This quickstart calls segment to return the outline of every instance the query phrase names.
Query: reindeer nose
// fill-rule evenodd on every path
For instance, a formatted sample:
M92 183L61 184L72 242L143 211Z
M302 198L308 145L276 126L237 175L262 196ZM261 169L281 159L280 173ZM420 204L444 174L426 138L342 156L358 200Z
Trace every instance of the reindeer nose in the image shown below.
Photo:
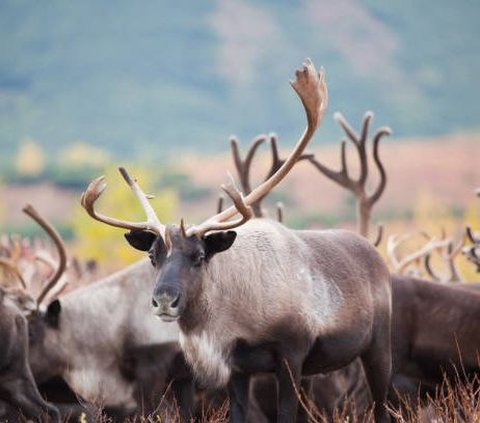
M152 304L155 309L157 309L157 312L169 314L173 311L174 313L179 306L180 300L180 295L171 293L162 293L161 295L157 295L152 298Z

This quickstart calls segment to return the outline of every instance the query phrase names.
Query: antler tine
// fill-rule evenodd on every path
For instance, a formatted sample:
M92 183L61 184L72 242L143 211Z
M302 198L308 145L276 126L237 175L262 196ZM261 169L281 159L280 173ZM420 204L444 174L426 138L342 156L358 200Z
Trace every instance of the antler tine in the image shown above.
M377 227L377 232L375 240L373 241L373 245L377 248L380 244L383 238L384 231L384 227L383 224L379 224Z
M455 261L456 256L461 252L465 242L465 237L462 235L460 235L458 243L454 246L453 240L448 247L448 254L447 258L450 271L450 282L461 282L463 281L458 271Z
M307 59L302 70L296 70L296 80L290 83L302 102L306 114L307 122L307 126L291 153L284 163L272 176L262 183L243 199L246 206L251 205L263 197L282 181L298 160L317 128L325 112L328 102L328 96L327 87L325 81L325 73L322 67L319 74L311 61ZM197 226L191 227L186 231L189 236L195 235L200 236L205 233L204 228L209 226L213 223L217 223L224 222L238 213L238 211L234 205Z
M468 238L473 244L480 243L480 238L477 239L476 235L470 226L467 226L466 229L466 234Z
M251 164L255 154L259 146L266 141L267 137L266 135L259 135L252 141L250 147L248 148L244 161L241 157L239 150L239 144L236 138L231 137L230 142L235 165L238 174L241 187L244 194L247 195L251 192L250 175ZM259 201L251 205L254 213L255 217L262 217L263 215Z
M369 112L365 113L361 126L361 134L359 137L354 131L340 112L336 112L333 117L342 128L354 145L359 155L360 161L360 173L359 178L356 184L358 189L364 185L368 175L368 165L365 145L367 140L370 122L373 117L373 113ZM345 152L341 154L344 156Z
M141 204L147 216L147 220L143 222L131 222L114 218L97 213L94 206L95 203L105 190L107 185L104 176L94 179L89 185L86 190L82 195L81 200L81 204L90 216L94 219L112 226L132 230L144 230L153 232L164 238L165 232L165 226L161 224L156 215L148 200L150 197L143 192L136 182L130 177L128 173L123 167L119 167L119 171L124 179L133 191Z
M446 247L447 251L443 251L442 257L445 264L449 271L449 275L439 276L434 270L431 263L431 254L429 253L425 255L424 265L427 272L433 280L439 281L444 283L451 282L451 283L458 282L462 282L462 279L459 273L455 264L455 258L462 249L464 242L464 238L462 235L455 246L453 240L449 240L449 241Z
M284 219L284 206L282 202L277 202L276 206L277 214L277 221L281 223L283 223Z
M387 250L387 255L395 271L399 268L400 264L400 260L397 255L397 250L401 243L410 238L414 235L410 233L401 235L395 234L388 237L387 241L386 252Z
M27 286L25 281L18 268L14 263L13 261L2 257L0 259L0 266L6 268L8 272L14 275L19 281L23 289L26 290Z
M59 280L66 269L67 261L65 246L60 236L53 226L44 219L35 209L32 205L27 205L21 210L38 223L52 240L57 248L59 259L56 270L50 278L36 300L37 304L40 305L48 293L55 285Z
M267 137L266 135L260 135L253 139L248 149L244 161L241 157L239 149L239 143L237 139L233 137L230 140L231 147L235 165L239 178L242 189L244 193L248 193L251 191L249 173L250 175L250 169L253 158L259 146L266 141Z
M224 203L225 197L221 194L220 194L217 201L217 214L222 212L223 210Z
M285 159L281 159L278 151L278 147L277 138L276 134L272 133L270 136L270 143L272 159L272 164L270 170L267 175L267 178L271 177L285 162ZM304 160L308 160L315 156L311 153L303 153L297 160L297 162Z
M381 140L383 136L392 135L392 130L387 127L381 127L377 132L374 137L373 142L373 157L380 176L380 181L377 187L373 193L366 200L370 207L379 200L386 186L387 180L386 172L382 162L379 155L379 145Z
M430 276L432 280L437 281L441 281L442 278L436 274L436 273L431 265L431 254L429 253L425 255L424 262L424 266L426 270L428 275Z
M480 258L477 252L477 247L479 249L480 239L470 226L467 226L465 233L468 239L473 245L462 247L462 251L466 258L477 266L477 272L480 272Z

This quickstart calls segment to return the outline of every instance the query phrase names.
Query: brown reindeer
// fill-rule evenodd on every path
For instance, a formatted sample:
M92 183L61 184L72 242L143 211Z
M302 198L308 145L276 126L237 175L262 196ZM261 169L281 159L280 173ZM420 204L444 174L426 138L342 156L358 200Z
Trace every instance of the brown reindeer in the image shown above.
M394 366L394 374L410 377L428 388L442 383L444 373L454 381L457 374L461 376L480 371L478 356L480 347L480 331L477 324L480 318L480 292L477 287L472 287L467 284L444 285L407 276L393 275L392 280L393 293L392 334L392 346Z
M27 319L24 315L25 310L31 311L35 309L35 303L25 292L26 285L17 267L7 259L1 258L0 263L7 273L16 276L20 283L19 287L9 283L5 286L3 280L0 290L0 400L10 406L5 416L0 409L0 417L18 419L22 416L34 419L49 418L53 421L60 421L60 415L58 409L44 400L40 394L32 374L28 359L29 355L29 335Z
M460 277L453 261L462 247L463 239L455 242L444 234L437 238L420 233L426 241L421 247L402 256L398 251L404 242L411 238L414 234L394 235L387 239L387 253L393 270L392 281L392 324L393 386L402 393L410 392L416 395L420 386L431 388L442 383L444 373L452 379L456 377L458 370L462 375L462 359L467 373L480 371L478 359L478 345L480 345L480 332L476 331L477 323L476 315L480 308L478 286L463 284L444 286L420 278L422 271L420 267L423 262L426 266L426 271L434 280L444 282L459 282ZM373 194L367 195L365 191L365 185L368 174L367 154L365 149L369 123L373 114L366 113L359 137L351 128L341 115L337 115L337 119L349 138L353 141L360 157L360 175L358 180L351 179L347 166L344 140L341 150L342 166L340 171L334 172L324 166L315 159L310 160L323 174L354 193L357 201L358 232L367 237L370 223L371 209L385 189L387 177L384 167L379 157L378 148L381 137L389 133L388 129L382 128L373 136L373 156L380 175L380 181ZM449 271L447 275L439 275L433 267L429 257L434 253L439 253ZM476 238L470 229L469 237L473 244ZM417 278L411 274L413 263Z
M318 75L312 63L308 62L292 84L303 103L307 117L307 127L292 153L276 173L244 198L232 185L222 187L233 201L234 205L197 226L174 225L164 226L158 221L147 197L122 168L122 175L135 193L146 211L148 220L140 223L123 221L98 214L93 204L105 188L103 177L93 181L82 198L82 204L92 217L110 225L130 229L126 237L135 248L148 251L156 273L153 303L155 314L165 322L178 321L181 345L199 381L212 386L228 385L231 405L230 421L244 421L247 408L250 376L258 372L274 372L279 383L277 422L292 422L296 416L297 402L296 390L302 375L326 372L339 368L360 357L364 367L375 404L376 421L385 422L390 420L384 404L389 383L391 365L390 346L390 318L391 304L390 277L384 262L372 246L362 237L347 231L293 231L274 221L262 219L250 220L252 213L250 205L264 196L283 179L296 162L319 124L327 103L327 95L323 72ZM241 217L233 221L227 220L239 213Z
M17 307L15 296L5 288L0 288L0 337L1 341L0 352L0 399L11 407L3 417L0 409L0 418L8 417L18 419L23 416L33 419L50 417L50 421L60 421L60 415L58 409L44 400L38 390L29 365L28 358L29 349L28 344L28 324L21 310Z

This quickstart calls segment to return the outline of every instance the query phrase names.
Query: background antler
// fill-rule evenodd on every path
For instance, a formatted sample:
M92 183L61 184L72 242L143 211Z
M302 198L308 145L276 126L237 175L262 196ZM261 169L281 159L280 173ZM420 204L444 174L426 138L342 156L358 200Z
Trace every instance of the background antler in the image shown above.
M354 194L357 201L357 229L360 234L368 238L369 234L369 227L372 207L378 200L382 194L385 188L387 179L385 170L379 156L379 143L383 136L391 134L391 130L386 127L379 128L373 137L373 158L379 173L380 177L379 183L373 192L369 194L366 191L366 185L369 171L367 151L366 147L368 136L368 131L370 122L374 114L368 111L364 117L362 122L360 135L357 135L345 119L340 113L336 113L334 117L338 124L342 127L348 138L353 144L358 154L360 165L360 170L358 179L352 178L349 174L347 166L346 153L346 141L343 140L341 146L341 169L338 171L333 171L321 163L314 157L310 158L311 163L324 175L340 185Z
M22 288L22 289L26 290L27 286L25 281L18 267L12 260L2 257L0 257L0 268L4 269L5 273L13 275L20 284Z
M52 240L57 248L59 259L58 265L55 273L51 276L43 289L40 293L36 300L37 304L39 305L60 279L66 268L67 262L66 252L64 243L60 236L54 227L41 216L31 205L28 205L21 210L38 223Z
M449 240L447 247L437 251L439 251L443 266L448 271L438 274L434 269L431 262L431 254L429 253L425 255L424 264L428 275L435 281L443 283L453 283L464 282L460 275L456 266L455 259L461 251L464 244L464 238L462 235L456 244L456 246L452 240Z
M230 143L234 162L242 191L244 195L248 195L252 190L250 180L250 171L253 158L259 146L265 142L268 137L264 135L260 135L253 139L247 151L244 159L242 159L239 147L239 143L237 139L233 137L230 139ZM263 217L263 215L260 203L261 200L251 204L252 211L255 217Z
M410 233L399 235L392 235L387 238L387 255L394 272L402 274L406 272L409 267L414 263L417 263L417 269L415 276L420 276L420 271L418 268L421 260L425 258L425 256L433 251L448 247L448 243L452 242L448 239L437 239L429 236L421 231L421 235L428 240L427 243L410 253L400 257L399 250L400 246L413 237L414 234Z
M318 74L311 60L307 60L302 71L296 70L296 80L290 83L301 100L304 107L307 119L307 127L295 146L291 153L280 168L269 178L261 184L245 197L244 202L249 206L265 196L286 176L301 156L306 146L312 137L322 118L326 109L328 101L328 95L323 68ZM197 226L193 226L187 229L187 235L190 236L194 235L201 236L206 233L205 229L214 230L216 224L221 227L221 223L226 221L237 214L239 210L232 206Z
M239 143L237 139L232 137L230 141L234 162L237 172L243 194L246 195L250 194L252 190L250 178L250 172L253 159L255 154L258 149L267 139L267 135L260 135L253 139L245 155L245 159L242 159L239 149ZM269 179L284 164L286 160L280 158L278 150L277 137L275 134L269 134L269 141L272 159L272 164L264 180L265 181ZM251 204L252 209L255 217L265 217L265 212L262 207L261 203L267 194ZM297 161L301 161L313 157L313 154L301 154Z
M466 231L466 235L468 239L471 243L471 245L462 248L462 252L468 260L477 266L476 272L480 272L480 235L474 232L471 227L467 226Z

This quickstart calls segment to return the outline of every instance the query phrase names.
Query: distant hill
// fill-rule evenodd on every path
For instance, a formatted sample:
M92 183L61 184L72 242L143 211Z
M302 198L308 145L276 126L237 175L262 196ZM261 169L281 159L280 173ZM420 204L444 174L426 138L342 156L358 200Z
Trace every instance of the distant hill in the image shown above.
M261 132L277 131L282 139L294 139L303 123L301 108L287 82L306 55L326 68L330 94L330 108L320 136L327 141L337 136L331 113L340 109L351 121L357 121L367 109L375 110L377 124L389 124L398 136L433 136L463 131L478 131L480 115L480 24L480 2L472 0L449 1L409 0L343 0L339 1L223 0L208 2L180 0L173 2L118 0L114 2L91 0L68 2L61 0L34 2L26 0L2 0L0 4L0 146L3 160L15 153L21 139L32 137L51 155L80 140L105 148L118 158L131 157L159 160L182 151L226 151L226 138L233 132L245 140Z

